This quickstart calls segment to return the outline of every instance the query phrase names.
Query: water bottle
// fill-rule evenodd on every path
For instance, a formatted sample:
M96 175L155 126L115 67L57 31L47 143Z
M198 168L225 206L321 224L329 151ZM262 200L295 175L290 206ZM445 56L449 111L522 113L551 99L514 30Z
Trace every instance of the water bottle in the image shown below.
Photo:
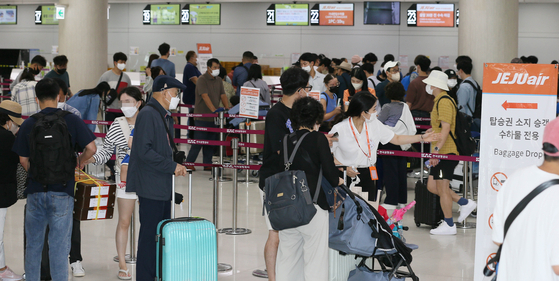
M428 168L432 167L431 166L429 160L428 160L426 161L425 162L425 166Z

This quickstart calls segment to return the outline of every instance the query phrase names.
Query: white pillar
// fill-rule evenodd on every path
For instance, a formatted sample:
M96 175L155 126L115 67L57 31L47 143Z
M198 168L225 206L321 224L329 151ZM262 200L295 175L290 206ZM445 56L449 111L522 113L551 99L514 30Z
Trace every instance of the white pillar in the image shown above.
M472 58L474 66L472 74L475 80L481 83L483 74L483 63L508 63L514 58L518 56L518 14L519 0L460 0L459 4L460 14L460 18L458 50L458 55L467 55Z
M59 54L63 54L67 56L69 61L67 69L70 76L70 84L71 88L74 93L82 89L92 88L96 86L100 76L107 70L108 38L108 25L107 14L108 0L59 0L60 4L67 5L65 19L59 21Z

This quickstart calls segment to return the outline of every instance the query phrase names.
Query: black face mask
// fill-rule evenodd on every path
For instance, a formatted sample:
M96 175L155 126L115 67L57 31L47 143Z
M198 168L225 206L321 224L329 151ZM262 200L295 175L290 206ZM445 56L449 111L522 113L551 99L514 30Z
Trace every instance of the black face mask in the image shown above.
M37 68L38 69L29 68L29 72L34 75L38 75L40 72L41 71Z
M57 69L57 73L61 75L65 73L66 72L66 68L62 69Z
M339 90L339 86L333 86L335 87L331 87L329 88L330 92L335 93L337 93Z

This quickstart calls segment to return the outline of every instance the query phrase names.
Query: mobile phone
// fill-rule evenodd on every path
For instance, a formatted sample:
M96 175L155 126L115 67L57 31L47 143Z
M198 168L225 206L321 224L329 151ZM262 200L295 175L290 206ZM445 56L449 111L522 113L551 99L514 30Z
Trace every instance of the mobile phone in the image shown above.
M336 138L340 135L339 134L337 131L336 133L334 133L333 137Z

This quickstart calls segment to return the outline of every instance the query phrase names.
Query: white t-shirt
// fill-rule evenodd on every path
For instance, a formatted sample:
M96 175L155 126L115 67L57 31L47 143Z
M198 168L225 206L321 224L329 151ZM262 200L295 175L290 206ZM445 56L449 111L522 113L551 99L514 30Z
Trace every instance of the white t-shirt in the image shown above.
M353 133L349 123L352 118L346 118L345 120L335 125L329 133L331 134L338 133L338 141L333 143L331 150L335 158L345 166L368 167L376 163L377 155L377 150L379 142L385 144L391 141L395 134L378 120L376 119L372 122L365 122L361 132L357 131L354 123L352 123L355 135ZM369 151L367 147L367 138L366 129L368 129L368 133L371 155L370 159L364 154L369 154ZM357 142L355 136L357 136L359 146Z
M557 205L559 194L559 186L554 186L544 191L532 200L513 222L508 231L502 251L498 271L498 280L559 280L558 276L553 272L552 265L559 265L559 242L557 238L559 234L559 209ZM505 221L512 210L521 200L540 184L551 179L558 179L559 175L548 173L535 166L520 169L510 176L498 193L493 216L493 227L492 240L498 243L503 243L504 226Z
M312 90L310 91L317 91L321 93L322 93L326 91L326 87L324 83L324 81L325 75L315 71L315 75L314 79L313 77L309 75L309 85L312 86Z

